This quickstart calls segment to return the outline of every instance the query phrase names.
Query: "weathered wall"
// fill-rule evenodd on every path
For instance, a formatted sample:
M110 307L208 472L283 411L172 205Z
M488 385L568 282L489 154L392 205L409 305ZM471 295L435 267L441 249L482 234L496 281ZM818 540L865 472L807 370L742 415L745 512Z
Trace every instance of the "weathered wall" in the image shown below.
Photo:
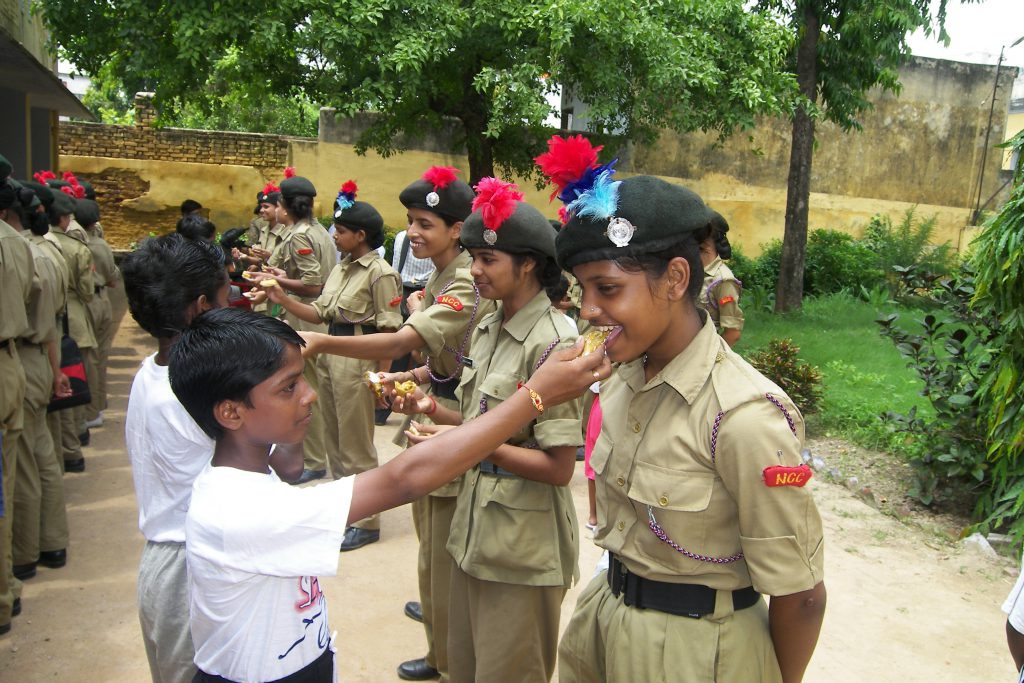
M121 247L151 231L163 232L174 226L180 202L188 196L211 208L210 217L222 230L249 222L255 194L268 179L278 183L285 164L312 180L319 192L315 213L328 216L340 184L352 177L360 186L359 198L376 205L389 226L404 226L406 212L397 200L399 191L431 165L451 165L468 172L465 155L448 153L452 130L407 141L415 149L385 159L374 153L357 156L351 143L367 123L364 116L337 122L331 109L322 111L320 140L218 132L72 124L62 128L61 165L91 180L96 186L112 242ZM810 227L841 229L857 235L873 214L884 213L898 219L910 206L918 206L918 216L938 216L937 239L965 248L971 233L964 228L973 209L995 68L916 58L900 73L904 86L901 96L876 95L874 110L865 114L863 132L843 134L831 125L820 125L813 167ZM786 121L763 121L753 133L753 143L741 135L720 145L710 136L664 134L654 145L626 149L620 168L623 174L650 173L691 187L731 222L733 239L749 256L759 253L761 244L783 235L790 133ZM1015 69L1003 69L989 146L1004 140L1007 100ZM988 150L983 201L998 187L1001 154ZM552 218L557 214L545 191L536 191L532 182L520 182L528 200ZM143 102L138 114L145 124L152 117Z

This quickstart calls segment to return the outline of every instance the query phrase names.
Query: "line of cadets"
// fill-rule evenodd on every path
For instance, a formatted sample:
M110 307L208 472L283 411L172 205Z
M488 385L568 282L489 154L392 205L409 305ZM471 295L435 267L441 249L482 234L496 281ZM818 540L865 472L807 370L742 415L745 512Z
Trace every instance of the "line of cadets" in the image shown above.
M625 286L598 272L584 288L573 282L581 328L593 323L615 329L625 383L609 381L604 430L593 452L599 485L596 542L612 552L608 574L587 588L562 646L560 680L657 680L654 670L686 660L684 680L799 680L816 640L824 597L820 523L804 488L767 493L770 514L753 521L745 501L734 499L739 488L760 503L766 494L761 466L798 467L802 421L790 400L717 341L715 323L731 345L742 328L738 284L718 257L727 258L726 223L693 193L649 177L615 181L611 208L584 211L591 187L549 172L568 208L556 247L556 230L509 185L485 178L476 193L449 168L433 167L401 193L413 256L431 261L435 269L422 294L408 297L410 316L402 321L402 278L375 253L384 240L383 221L374 207L355 199L354 183L343 187L334 203L334 243L313 217L314 186L294 173L259 193L260 217L239 257L257 286L251 297L255 310L282 316L303 333L307 346L304 376L321 397L304 445L305 482L327 468L336 480L377 466L373 437L374 398L363 382L366 370L378 370L399 411L417 416L423 436L401 430L395 440L403 445L482 413L515 391L549 352L574 343L578 330L552 306L545 289L557 282L561 267L579 274L601 268L644 275L649 297L663 280L659 315L690 325L680 358L665 358L653 375L655 347L632 349L626 313L615 319L593 304ZM421 605L406 605L406 613L423 618L428 654L400 665L399 677L409 680L549 681L554 671L561 600L578 575L578 527L567 487L581 441L582 404L551 409L468 474L414 503ZM699 288L674 270L677 257L661 268L650 259L689 240L695 247L689 273L711 264ZM341 550L351 550L379 540L379 520L371 517L347 528ZM775 627L776 603L792 607L777 620L794 628L794 645L782 647ZM413 352L421 354L419 367L389 374L389 362ZM612 177L594 158L576 169L576 176ZM419 388L408 400L395 397L393 386L411 379ZM771 599L773 623L750 583L762 592L801 600ZM732 420L740 444L726 437L730 414L751 414L751 424ZM671 603L709 600L711 606L680 614ZM613 628L614 620L633 617L636 630ZM696 376L680 359L686 356L710 375ZM712 323L694 305L711 298ZM655 418L667 428L659 437L645 429ZM614 600L636 614L614 616ZM728 475L716 458L729 454ZM636 602L641 588L650 595L646 604ZM738 663L721 655L734 648ZM333 249L346 255L338 264Z
M89 427L102 427L106 398L106 369L113 336L124 309L119 275L111 249L104 239L92 185L68 172L61 178L48 171L36 173L32 181L14 181L10 164L0 155L0 239L3 244L0 328L0 364L9 365L0 370L0 428L3 457L3 516L0 537L0 634L10 630L12 617L21 613L21 582L35 577L39 565L55 569L66 565L69 538L62 473L85 471L82 447L89 444ZM75 340L80 351L91 396L89 404L48 412L50 401L71 394L69 378L60 370L61 337L65 333Z

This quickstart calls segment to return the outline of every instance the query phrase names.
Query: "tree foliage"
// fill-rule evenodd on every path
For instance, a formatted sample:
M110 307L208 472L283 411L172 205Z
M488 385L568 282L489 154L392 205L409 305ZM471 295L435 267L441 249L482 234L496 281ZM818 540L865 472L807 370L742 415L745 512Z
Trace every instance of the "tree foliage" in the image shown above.
M752 124L757 115L786 111L795 88L783 65L791 40L781 26L767 17L745 11L742 0L666 0L599 3L594 0L523 0L511 3L456 0L283 0L272 4L243 0L188 1L128 0L40 0L43 15L63 54L90 76L106 67L131 90L154 90L158 106L202 103L216 96L204 87L225 57L233 52L232 77L263 86L284 97L301 95L348 115L368 110L377 114L356 145L386 155L400 150L407 140L439 129L446 121L456 121L455 147L468 149L472 179L492 173L495 165L505 172L532 173L532 159L550 133L543 123L554 112L546 97L569 83L576 98L587 104L596 132L621 132L626 140L651 140L660 128L714 130L724 134Z
M930 0L757 0L757 9L783 21L797 38L789 63L800 87L801 100L794 111L784 244L781 268L777 286L776 311L785 311L801 307L802 287L808 216L815 121L824 117L847 131L861 128L857 117L871 105L866 96L870 89L877 87L885 91L899 92L898 67L909 54L906 39L917 28L948 43L944 28L947 0L937 0L933 14Z

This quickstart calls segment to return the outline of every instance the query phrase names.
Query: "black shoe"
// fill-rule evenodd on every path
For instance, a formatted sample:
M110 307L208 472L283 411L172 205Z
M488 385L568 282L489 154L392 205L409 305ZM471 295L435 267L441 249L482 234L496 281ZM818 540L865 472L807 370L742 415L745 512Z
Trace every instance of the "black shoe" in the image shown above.
M66 566L67 557L67 553L66 549L61 549L57 550L40 552L38 563L49 568L60 568Z
M429 665L424 657L404 662L398 666L397 670L399 678L406 680L420 681L433 679L439 676L438 670Z
M80 445L84 447L89 445L90 441L90 434L88 428L84 432L79 434L78 438Z
M408 601L404 607L404 614L412 620L422 623L423 619L421 602L415 601Z
M379 541L380 535L380 530L370 530L353 527L349 527L345 532L343 541L340 547L341 552L354 550L369 544Z
M11 614L12 618L17 616L21 614L22 609L21 598L19 597L14 600L12 606Z
M83 457L75 460L64 460L64 469L65 473L81 473L85 471L85 461Z
M4 635L9 632L10 632L11 628L11 623L6 623L8 624L0 624L0 636Z
M314 470L304 469L302 475L296 481L292 482L292 485L299 485L324 478L326 474L326 470Z
M35 562L25 564L15 565L12 568L14 577L22 581L28 580L36 576L37 571Z
M375 415L374 424L377 426L383 426L386 424L387 420L391 413L390 409L375 409Z

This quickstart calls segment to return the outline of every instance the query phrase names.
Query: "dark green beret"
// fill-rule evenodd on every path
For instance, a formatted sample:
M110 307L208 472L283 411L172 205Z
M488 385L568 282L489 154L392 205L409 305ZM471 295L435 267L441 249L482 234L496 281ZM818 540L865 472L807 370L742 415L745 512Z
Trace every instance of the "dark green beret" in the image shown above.
M557 258L561 268L568 270L579 264L601 260L609 260L661 251L678 242L688 234L708 226L715 214L697 194L685 188L651 176L637 176L622 180L618 186L618 203L613 216L600 218L580 217L576 209L556 238Z
M292 176L283 180L280 184L280 190L282 195L286 198L291 198L297 196L306 196L313 197L317 196L317 192L311 181L306 178L299 176Z
M56 216L61 216L75 213L75 200L65 193L58 191L53 193L52 211Z
M88 199L80 199L76 201L75 212L75 219L83 226L87 226L99 222L100 218L100 210L99 206L95 201Z
M536 253L555 258L555 241L556 233L549 221L533 206L520 201L511 216L503 221L497 230L490 231L484 224L483 213L479 210L473 212L462 226L460 242L467 248L490 248L515 254ZM493 233L493 242L488 241L488 232Z
M8 178L7 183L15 190L18 201L23 208L34 211L41 203L38 197L33 190L21 182L12 178Z
M359 201L355 201L352 205L344 209L336 208L333 219L335 224L341 225L354 231L363 229L366 233L368 240L372 236L383 232L383 218L371 204Z
M89 181L83 179L79 179L79 183L85 190L86 195L86 199L95 200L96 196L95 190Z
M25 181L20 181L24 186L30 188L35 194L47 210L52 205L54 198L54 192L46 185L33 180L23 180Z
M472 188L462 180L454 179L444 186L439 188L432 182L425 178L420 178L401 191L399 199L406 208L412 208L430 211L447 219L451 222L464 221L472 212L472 205L475 194Z
M0 181L5 179L12 174L13 168L10 162L2 155L0 155Z

